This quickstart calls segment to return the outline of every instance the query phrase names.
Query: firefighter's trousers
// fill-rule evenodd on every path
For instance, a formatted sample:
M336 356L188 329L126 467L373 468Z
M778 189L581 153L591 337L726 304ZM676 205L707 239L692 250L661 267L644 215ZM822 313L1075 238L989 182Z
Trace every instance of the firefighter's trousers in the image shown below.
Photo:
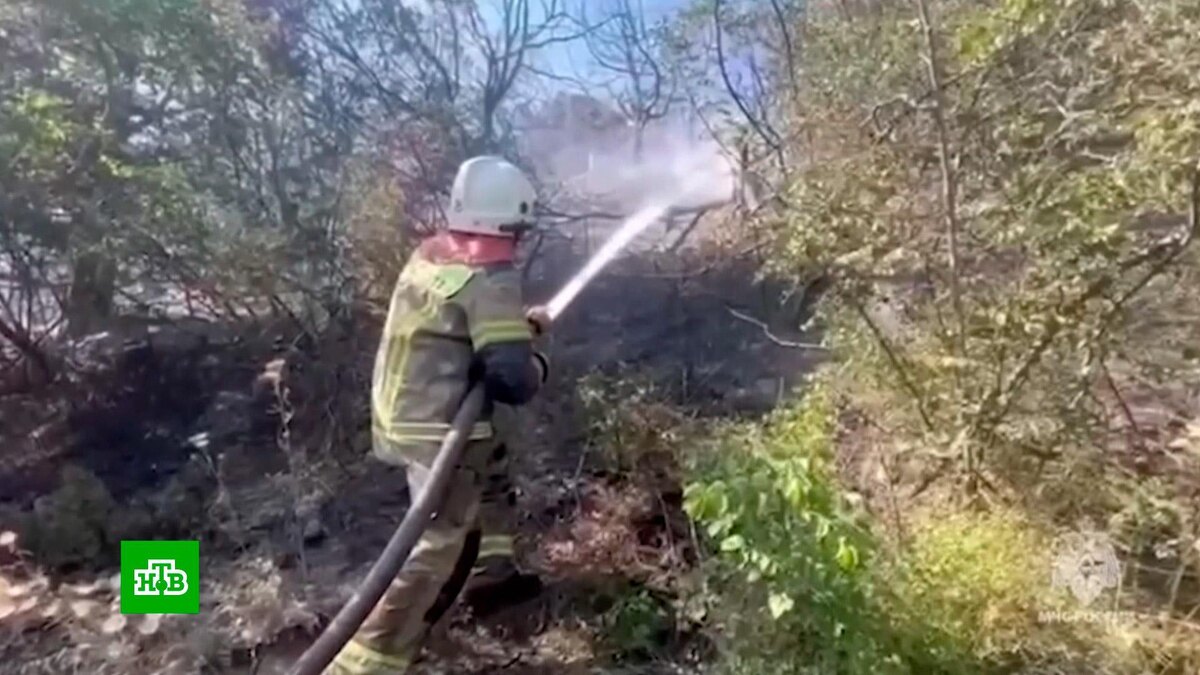
M507 475L507 450L504 444L494 441L476 441L468 445L463 462L452 477L444 505L437 511L406 562L373 611L326 671L326 675L399 675L408 672L430 630L450 608L461 591L474 578L487 574L491 563L512 559L513 496ZM429 478L429 466L410 462L407 466L408 485L413 499L422 492Z

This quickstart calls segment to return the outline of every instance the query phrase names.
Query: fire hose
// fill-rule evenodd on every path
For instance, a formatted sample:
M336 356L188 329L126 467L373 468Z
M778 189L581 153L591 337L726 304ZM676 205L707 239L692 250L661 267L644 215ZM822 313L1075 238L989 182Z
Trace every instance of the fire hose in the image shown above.
M289 671L289 675L319 675L333 659L371 612L402 567L444 497L454 469L460 462L472 427L482 410L484 399L483 387L477 383L468 393L453 420L451 429L444 438L430 472L430 480L410 507L402 522L356 592L338 613L321 635L305 652Z
M410 507L402 522L356 592L342 608L319 637L294 664L288 675L320 675L366 619L401 569L444 498L453 470L460 462L473 425L482 412L485 396L481 385L477 384L471 388L453 419L450 430L444 438L430 472L430 480ZM666 213L669 205L659 204L642 210L632 216L597 253L589 263L554 296L546 307L550 320L554 321L605 265L639 233Z

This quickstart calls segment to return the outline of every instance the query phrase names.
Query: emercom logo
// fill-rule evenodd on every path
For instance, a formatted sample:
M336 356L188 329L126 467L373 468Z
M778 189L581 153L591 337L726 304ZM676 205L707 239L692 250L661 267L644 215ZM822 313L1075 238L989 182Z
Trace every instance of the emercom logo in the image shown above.
M199 614L199 541L121 541L121 593L120 608L122 614Z

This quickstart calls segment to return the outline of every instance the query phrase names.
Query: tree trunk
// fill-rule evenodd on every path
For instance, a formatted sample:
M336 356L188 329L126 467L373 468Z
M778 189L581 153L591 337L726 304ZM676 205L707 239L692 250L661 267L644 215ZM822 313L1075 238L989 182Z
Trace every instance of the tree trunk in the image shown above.
M86 253L78 258L73 269L72 282L66 310L68 333L72 338L82 337L99 329L105 320L111 316L116 282L116 265L112 260L99 253Z

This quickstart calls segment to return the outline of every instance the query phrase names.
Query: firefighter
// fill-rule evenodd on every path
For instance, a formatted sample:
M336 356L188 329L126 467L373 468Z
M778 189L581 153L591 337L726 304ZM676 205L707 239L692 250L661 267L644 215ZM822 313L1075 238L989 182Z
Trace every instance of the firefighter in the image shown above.
M408 261L396 285L374 367L372 391L373 453L381 461L405 466L411 496L422 492L440 444L470 385L482 381L488 400L483 415L471 430L464 458L452 479L446 498L380 602L326 671L328 675L398 674L407 672L429 632L465 588L468 601L537 590L536 577L522 573L513 556L514 496L507 479L508 448L491 424L495 405L520 406L530 401L547 379L549 365L546 357L534 349L533 339L550 328L544 308L525 309L513 259L519 235L533 224L535 188L517 167L496 156L471 158L460 167L452 189L447 230L423 242Z

